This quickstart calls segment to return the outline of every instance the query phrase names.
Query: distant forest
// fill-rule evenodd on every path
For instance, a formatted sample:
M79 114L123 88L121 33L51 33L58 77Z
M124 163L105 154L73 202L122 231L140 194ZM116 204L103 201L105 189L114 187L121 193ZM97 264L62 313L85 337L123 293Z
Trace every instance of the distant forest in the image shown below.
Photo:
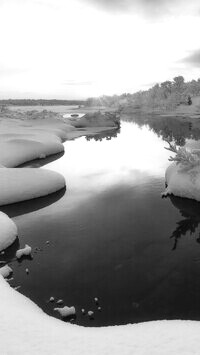
M43 99L8 99L6 100L0 100L0 105L5 105L24 106L38 106L36 105L45 106L64 105L84 105L86 101L82 100L67 100L49 99L51 100Z
M140 91L132 94L128 93L124 93L120 95L107 96L105 95L98 98L90 98L86 100L86 106L100 106L112 107L125 108L127 107L137 109L141 109L164 110L169 110L174 108L181 104L186 104L184 105L192 104L192 97L199 96L200 94L200 79L187 82L186 83L183 76L177 76L171 81L165 81L159 84L154 85L153 87L145 91Z

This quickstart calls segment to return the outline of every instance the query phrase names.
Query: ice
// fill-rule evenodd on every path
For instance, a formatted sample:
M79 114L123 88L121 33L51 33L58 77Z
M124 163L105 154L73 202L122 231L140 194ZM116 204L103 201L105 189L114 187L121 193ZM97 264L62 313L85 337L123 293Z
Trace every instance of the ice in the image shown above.
M0 213L0 251L4 250L5 249L11 245L15 240L18 234L17 227L15 224L5 213L1 212Z
M29 245L26 244L24 248L22 249L17 250L16 255L17 259L19 259L23 256L27 256L31 255L32 249Z

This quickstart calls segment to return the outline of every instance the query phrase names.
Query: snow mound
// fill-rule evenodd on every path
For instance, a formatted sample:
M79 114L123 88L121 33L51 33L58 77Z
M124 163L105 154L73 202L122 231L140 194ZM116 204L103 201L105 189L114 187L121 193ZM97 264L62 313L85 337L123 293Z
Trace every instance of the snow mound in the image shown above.
M17 259L19 259L23 256L26 256L31 255L32 249L31 247L26 244L24 248L17 250L16 255Z
M6 265L0 268L0 274L5 278L6 278L14 271L7 265Z
M63 176L55 172L44 169L30 168L26 168L22 169L18 168L8 168L0 169L0 184L1 188L0 193L0 205L4 205L14 203L48 195L49 194L57 191L65 187L65 180Z
M1 251L5 249L11 245L15 240L18 234L17 227L13 221L4 213L2 212L0 212L0 251Z
M180 165L180 164L173 163L166 169L165 179L167 186L165 192L161 195L166 196L170 194L181 197L185 198L194 199L198 201L200 201L200 166L195 166L195 167L191 169L187 169Z

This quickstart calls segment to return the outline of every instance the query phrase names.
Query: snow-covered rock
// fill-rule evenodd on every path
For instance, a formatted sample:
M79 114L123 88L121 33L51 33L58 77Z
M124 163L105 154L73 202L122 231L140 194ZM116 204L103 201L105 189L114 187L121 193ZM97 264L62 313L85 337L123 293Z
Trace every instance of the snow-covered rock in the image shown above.
M17 250L16 255L17 259L19 259L23 256L27 256L31 255L32 249L29 245L26 244L24 248Z
M76 314L75 307L71 306L73 307L64 306L63 308L54 308L54 311L58 311L61 316L62 317L64 318L69 316L74 315Z
M49 194L57 191L65 187L65 180L63 176L55 172L47 170L48 169L26 168L22 169L18 168L10 168L8 169L4 168L0 170L0 184L1 188L0 191L0 205L4 205L14 203L48 195Z
M4 250L5 249L11 245L15 240L18 234L17 227L15 224L5 213L1 212L0 213L0 251Z
M0 274L5 278L6 278L14 271L7 265L6 265L0 268Z
M167 185L167 187L165 191L162 195L162 196L166 196L172 194L176 196L182 197L185 198L194 199L198 201L200 201L200 166L197 166L191 169L187 169L179 164L177 164L174 162L167 168L165 176L165 180Z

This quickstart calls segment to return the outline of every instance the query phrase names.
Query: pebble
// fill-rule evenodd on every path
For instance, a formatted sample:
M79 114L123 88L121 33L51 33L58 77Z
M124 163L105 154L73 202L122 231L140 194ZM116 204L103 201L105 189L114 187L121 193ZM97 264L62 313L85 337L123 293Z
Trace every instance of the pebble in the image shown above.
M88 315L89 317L93 317L94 316L94 312L92 311L88 311Z
M63 304L65 302L61 299L60 299L55 303L58 304Z

